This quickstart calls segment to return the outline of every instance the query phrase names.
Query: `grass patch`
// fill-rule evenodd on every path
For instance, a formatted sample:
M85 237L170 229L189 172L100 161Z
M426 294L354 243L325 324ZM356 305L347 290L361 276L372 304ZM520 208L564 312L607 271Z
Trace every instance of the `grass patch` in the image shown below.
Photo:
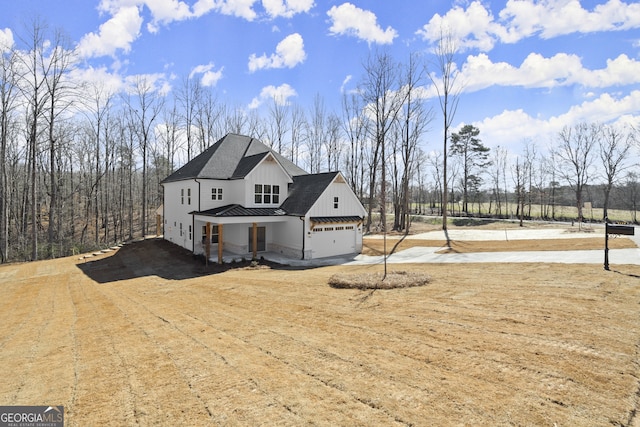
M329 281L329 285L334 288L345 289L358 289L362 290L379 289L391 289L423 286L429 283L431 279L429 275L419 272L396 271L388 273L384 278L384 273L380 272L372 273L338 273L330 277Z

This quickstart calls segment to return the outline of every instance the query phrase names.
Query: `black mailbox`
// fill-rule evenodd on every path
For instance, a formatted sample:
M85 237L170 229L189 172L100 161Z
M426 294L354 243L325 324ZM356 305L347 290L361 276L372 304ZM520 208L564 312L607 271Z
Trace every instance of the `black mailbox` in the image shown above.
M608 234L625 235L634 235L634 228L633 226L629 226L613 224L606 224L606 233Z

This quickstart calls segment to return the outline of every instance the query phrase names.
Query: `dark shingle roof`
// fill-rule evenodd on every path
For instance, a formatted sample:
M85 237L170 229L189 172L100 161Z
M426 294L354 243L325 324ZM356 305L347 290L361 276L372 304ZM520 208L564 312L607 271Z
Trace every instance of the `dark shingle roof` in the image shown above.
M246 136L234 134L228 134L161 182L163 183L191 179L239 179L245 177L264 157L267 153L271 153L291 177L307 173L292 162L271 149L256 139Z
M288 197L280 207L290 215L305 215L339 173L340 172L326 172L328 173L313 174L297 176L293 177L293 183L290 188Z

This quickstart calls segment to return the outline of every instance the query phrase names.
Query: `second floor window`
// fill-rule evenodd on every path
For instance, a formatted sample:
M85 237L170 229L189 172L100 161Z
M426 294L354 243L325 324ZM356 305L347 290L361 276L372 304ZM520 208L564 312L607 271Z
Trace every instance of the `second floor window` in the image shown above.
M279 185L261 184L255 184L255 191L254 202L257 204L279 204Z
M221 188L212 188L211 195L211 200L221 200L223 199L222 194L223 196L223 189Z

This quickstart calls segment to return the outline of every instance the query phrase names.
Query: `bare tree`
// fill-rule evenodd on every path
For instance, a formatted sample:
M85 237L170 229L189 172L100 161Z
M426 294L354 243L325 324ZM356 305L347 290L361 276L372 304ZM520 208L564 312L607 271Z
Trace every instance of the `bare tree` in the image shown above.
M351 187L355 190L358 197L362 198L364 194L364 178L365 172L364 163L364 152L366 145L366 131L367 121L365 117L361 98L352 92L351 94L344 94L342 98L342 105L344 133L348 142L349 148L346 160L346 168L348 180Z
M342 149L342 132L340 119L333 113L328 116L326 125L325 152L327 159L327 171L335 171L339 170L339 166Z
M394 209L395 213L393 229L409 232L410 223L409 218L410 182L413 178L416 160L416 152L420 141L433 119L433 112L431 108L427 109L420 93L420 88L424 79L424 68L420 63L416 54L410 54L408 63L403 68L400 83L403 101L398 122L401 134L398 140L401 145L399 152L402 163L402 172Z
M216 131L218 123L222 115L222 110L219 106L215 94L210 90L203 88L199 92L199 96L195 99L197 106L194 123L197 127L199 144L199 152L203 151L214 143L222 135L218 135Z
M322 150L327 136L326 127L327 115L322 96L318 93L314 98L310 113L310 120L308 124L306 135L308 163L310 172L317 173L321 171Z
M242 134L246 134L248 127L248 118L244 110L240 107L231 107L227 106L222 112L223 120L225 124L225 128L229 133Z
M573 127L565 126L559 135L559 145L557 148L557 155L561 166L558 173L566 180L572 190L574 191L579 223L583 222L583 193L585 186L589 182L591 170L593 162L593 149L596 145L601 135L601 126L594 124L580 123Z
M53 46L48 57L49 71L45 80L48 104L46 116L49 152L49 207L48 230L48 256L54 257L54 246L58 238L56 227L57 217L59 213L59 180L58 173L59 166L57 162L59 153L59 141L57 141L56 129L59 119L71 106L76 87L66 76L72 66L75 59L75 53L65 45L65 39L59 31L54 36Z
M296 104L291 107L290 137L290 159L298 165L300 153L300 147L304 138L304 130L307 126L305 113L303 108Z
M435 203L437 203L442 207L443 200L442 196L443 192L443 187L442 180L444 175L441 170L443 164L442 157L442 153L438 151L428 153L430 154L427 157L427 161L430 165L433 179L435 192L434 196L435 198L431 204L432 214Z
M165 177L174 171L176 162L176 152L180 144L179 132L180 128L180 117L177 110L177 106L174 102L172 109L165 109L164 114L163 123L160 134L158 136L163 146L163 152L167 159L166 170L164 171Z
M637 213L638 209L640 205L640 183L638 174L629 170L626 175L623 189L625 194L625 198L624 203L629 210L631 214L632 220L634 224L638 224Z
M493 151L493 153L491 165L493 166L490 172L492 187L492 192L495 199L496 206L495 207L495 213L499 218L502 214L503 203L502 200L502 193L505 189L505 197L504 201L505 213L508 213L508 207L506 197L506 189L501 188L501 182L507 168L507 157L508 153L505 148L498 146Z
M146 237L147 231L148 201L148 184L147 180L148 158L148 150L154 136L153 125L161 112L164 105L164 98L159 95L151 81L144 76L137 76L131 92L136 98L135 104L129 95L127 99L128 111L134 125L138 141L138 145L141 151L142 157L142 169L141 222L142 235Z
M523 228L524 210L526 199L526 190L527 186L526 182L529 175L528 166L527 162L521 162L519 156L516 160L516 164L512 168L512 176L515 187L517 206L516 215L519 220L519 226Z
M17 105L17 92L18 77L16 51L10 46L0 46L0 262L4 262L9 255L9 207L10 203L9 194L9 171L7 154L11 133L15 126L15 121L14 112Z
M447 230L447 200L448 194L447 162L448 156L447 147L450 129L457 110L461 88L457 80L459 74L457 68L455 61L457 50L458 48L451 31L445 32L441 30L441 35L435 50L436 62L436 66L440 76L430 74L433 85L438 94L439 102L443 117L443 166L442 171L443 175L442 208L442 223L443 230Z
M194 157L193 152L193 129L195 122L195 118L202 92L202 88L198 80L187 78L182 80L182 85L178 90L175 97L178 103L181 107L181 123L184 129L186 143L187 161L190 161Z
M31 260L38 260L38 233L40 222L39 210L40 200L38 188L38 164L37 159L40 148L39 141L42 130L41 122L44 116L44 111L48 96L46 85L48 76L52 65L46 58L48 44L45 38L45 25L38 19L32 21L29 29L28 39L21 39L27 50L26 54L18 55L25 75L21 80L21 91L26 103L26 108L28 163L27 167L29 176L29 203L31 210Z
M387 137L395 122L402 107L406 94L399 90L399 66L387 52L377 52L369 57L364 65L365 73L360 89L365 106L365 113L371 122L371 125L367 127L372 143L373 154L372 159L372 167L370 173L370 186L367 228L371 225L373 203L376 192L377 175L379 162L381 175L380 182L380 221L382 230L386 232L386 149Z
M630 149L632 145L632 134L623 132L613 126L603 126L602 138L598 140L599 155L602 162L604 177L605 177L603 215L605 221L608 217L608 210L610 199L610 195L613 187L621 173L631 166L627 163Z
M106 123L113 99L113 94L106 88L102 84L98 83L88 88L90 95L87 100L87 114L89 121L87 131L94 141L94 145L92 149L95 154L95 173L94 180L91 184L90 200L93 205L94 215L94 222L95 244L99 244L100 216L100 198L103 193L103 184L102 179L107 170L106 165L107 140L105 134L108 128Z
M287 132L286 126L288 115L288 107L285 100L274 95L269 106L269 114L270 118L269 123L269 131L271 144L277 151L279 153L284 155L283 148L284 139Z

